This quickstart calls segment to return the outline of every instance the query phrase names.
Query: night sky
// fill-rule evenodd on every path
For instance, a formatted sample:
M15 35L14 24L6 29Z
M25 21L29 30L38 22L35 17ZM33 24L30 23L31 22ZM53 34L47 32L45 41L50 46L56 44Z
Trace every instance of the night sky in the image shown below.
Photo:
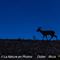
M58 37L59 40L60 38L60 0L0 0L0 38L30 38L28 39L33 38L31 37L35 35L36 37L36 39L41 39L42 37L42 35L41 34L36 32L36 29L40 26L44 29L46 29L44 30L50 29L55 31Z

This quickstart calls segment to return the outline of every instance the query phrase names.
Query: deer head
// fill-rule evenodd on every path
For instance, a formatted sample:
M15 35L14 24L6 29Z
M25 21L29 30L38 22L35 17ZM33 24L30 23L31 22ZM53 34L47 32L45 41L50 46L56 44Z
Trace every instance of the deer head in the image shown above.
M39 32L42 28L43 27L40 27L35 31Z

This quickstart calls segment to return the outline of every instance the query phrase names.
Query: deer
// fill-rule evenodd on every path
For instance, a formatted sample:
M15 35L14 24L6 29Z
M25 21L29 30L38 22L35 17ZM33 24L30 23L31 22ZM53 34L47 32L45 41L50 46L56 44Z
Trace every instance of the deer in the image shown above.
M43 40L45 36L48 41L47 35L48 37L50 35L51 36L50 41L54 36L57 40L57 37L55 31L51 30L43 30L42 27L39 27L37 30L37 32L39 32L43 35L43 39L41 40Z

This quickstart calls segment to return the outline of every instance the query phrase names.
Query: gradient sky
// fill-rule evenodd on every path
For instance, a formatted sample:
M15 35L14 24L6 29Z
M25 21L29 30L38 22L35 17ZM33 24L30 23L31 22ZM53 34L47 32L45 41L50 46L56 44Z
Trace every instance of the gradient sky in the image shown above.
M40 26L42 26L42 28L47 29L51 29L55 31L58 37L59 40L60 38L60 0L0 0L0 38L32 38L33 35L35 35L37 39L39 39L43 36L41 34L36 32L36 28Z

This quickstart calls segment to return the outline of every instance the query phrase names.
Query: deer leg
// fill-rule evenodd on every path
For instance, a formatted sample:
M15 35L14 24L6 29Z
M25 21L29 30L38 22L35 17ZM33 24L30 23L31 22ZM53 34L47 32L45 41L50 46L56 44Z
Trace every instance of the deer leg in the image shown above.
M48 41L47 35L46 38Z
M42 40L44 40L44 37L46 36L43 36Z
M54 36L56 39L57 41L57 36L55 34Z
M54 37L52 36L51 36L50 40Z

